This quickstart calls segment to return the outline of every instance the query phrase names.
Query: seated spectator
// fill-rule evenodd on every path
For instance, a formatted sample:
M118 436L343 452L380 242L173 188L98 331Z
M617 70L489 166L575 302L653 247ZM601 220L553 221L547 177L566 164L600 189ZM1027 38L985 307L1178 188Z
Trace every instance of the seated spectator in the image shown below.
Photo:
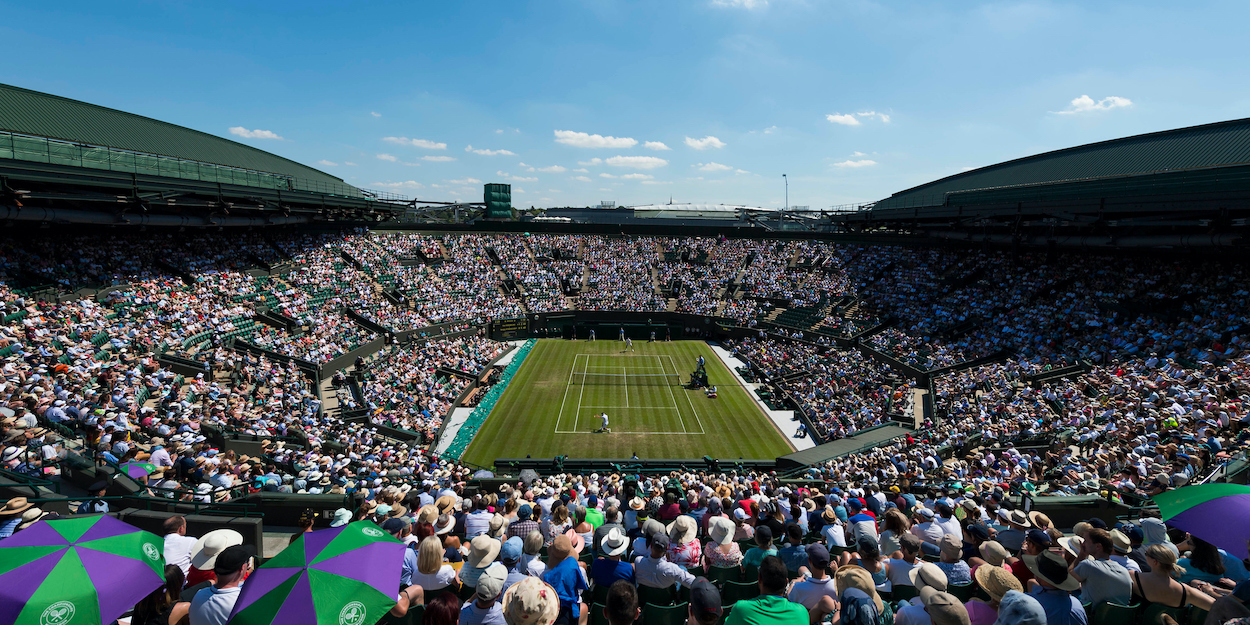
M690 597L688 611L688 625L716 625L720 620L722 614L721 595L716 586L704 578L700 578L695 581L690 590Z
M548 552L548 567L542 578L555 592L559 599L559 615L556 619L557 623L570 625L578 622L581 615L586 608L580 600L581 592L588 588L584 573L579 565L573 540L570 536L575 534L571 532L555 538Z
M801 604L789 602L784 595L788 584L788 575L785 564L775 555L768 555L760 562L758 584L761 595L752 599L741 600L735 603L725 625L808 625L808 613Z
M1040 603L1032 596L1016 590L1009 590L1004 595L1000 603L997 620L992 625L1050 625L1048 614Z
M487 566L478 577L473 598L462 605L459 618L459 625L506 625L502 609L502 604L496 600L501 597L507 575L507 569L503 564L496 562Z
M527 577L528 573L519 566L523 550L523 539L514 535L503 543L500 553L500 562L507 568L507 576L504 582L503 590L505 591L514 584Z
M890 573L890 559L886 557L880 552L877 539L869 535L865 535L860 538L857 545L857 550L852 558L851 562L865 569L869 574L876 588L884 592L889 592L892 588Z
M919 555L922 543L921 539L913 534L905 534L900 538L901 558L891 558L888 563L888 575L892 589L902 586L913 586L911 575L914 568L920 564Z
M785 531L787 542L776 554L786 563L787 569L792 575L798 573L799 569L807 564L808 557L802 541L803 532L799 525L792 523L786 525Z
M693 568L701 565L702 555L702 549L697 537L697 524L693 517L683 514L676 518L667 528L670 544L667 555L670 562L686 568Z
M1022 560L1032 573L1036 583L1029 594L1043 607L1048 625L1084 625L1087 621L1087 616L1081 602L1070 593L1081 588L1081 583L1068 569L1068 565L1063 556L1048 549L1039 554L1024 554ZM1040 531L1033 529L1030 533Z
M436 536L428 536L421 540L417 549L417 571L412 574L409 584L421 587L427 596L435 596L436 592L452 586L458 588L460 584L456 571L450 564L444 563L444 551L441 540Z
M950 586L963 585L972 583L970 566L961 559L963 551L962 544L959 538L951 534L945 534L940 545L941 551L940 561L936 564L946 575Z
M1081 589L1080 602L1095 608L1101 603L1108 601L1123 605L1129 605L1132 593L1132 581L1127 568L1109 559L1114 549L1110 534L1106 529L1093 528L1089 531L1076 557L1076 563L1071 566L1071 574L1080 584Z
M610 625L632 625L642 615L637 590L633 583L621 580L617 580L609 588L604 608L604 614Z
M807 560L805 570L810 572L810 576L792 585L788 597L789 601L803 605L808 611L810 623L820 623L830 611L822 608L822 599L826 597L835 602L838 594L833 578L829 576L830 557L826 548L820 542L806 546Z
M835 581L838 592L838 623L848 625L878 625L888 609L875 588L872 577L866 570L855 565L847 565L839 568L835 576Z
M917 590L917 596L900 606L895 614L895 622L901 625L917 625L927 623L929 619L922 596L926 589L932 592L946 592L948 579L942 571L934 563L923 562L912 569L910 576L913 585Z
M617 581L624 581L635 584L634 568L631 563L621 561L629 542L620 527L613 527L607 532L600 547L601 557L594 560L591 566L590 578L596 586L610 586Z
M711 539L703 549L703 565L705 570L710 570L714 567L727 568L737 568L741 566L743 559L743 555L740 551L738 544L733 540L735 531L735 523L727 518L718 516L710 519L708 523L708 532Z
M666 555L669 548L669 536L662 531L658 531L648 537L650 555L637 557L634 562L634 570L635 578L639 586L664 589L669 588L679 583L684 586L692 584L695 578L684 568L667 560Z
M252 570L252 555L249 549L241 545L233 545L224 549L214 557L213 569L216 579L212 585L197 592L189 608L190 625L226 625L239 595L243 581Z
M1146 604L1159 604L1175 618L1179 618L1183 609L1189 604L1202 609L1210 610L1213 600L1210 596L1190 586L1179 582L1174 578L1184 574L1184 570L1178 567L1176 555L1167 545L1160 542L1155 542L1146 547L1145 554L1150 571L1131 574L1133 584L1132 591L1134 599L1139 599Z
M191 564L191 554L197 542L195 538L186 536L186 530L187 526L185 516L171 516L163 522L164 536L164 559L167 564L177 565L182 572L184 576L189 572Z
M756 546L749 549L743 557L742 566L759 566L763 559L769 556L773 556L777 554L777 550L773 545L772 539L773 537L771 529L765 525L756 526L754 537Z

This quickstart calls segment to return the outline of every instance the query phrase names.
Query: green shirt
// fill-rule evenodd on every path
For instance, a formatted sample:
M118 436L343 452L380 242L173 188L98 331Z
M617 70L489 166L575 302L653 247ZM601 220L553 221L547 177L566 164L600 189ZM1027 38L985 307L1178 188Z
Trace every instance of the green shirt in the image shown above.
M775 547L768 550L764 550L757 546L749 548L743 557L742 566L753 566L758 567L764 558L770 555L777 555L778 551Z
M605 520L603 513L599 510L594 508L587 508L586 521L591 524L593 528L597 528L604 524Z
M725 625L807 625L809 620L808 611L800 604L791 602L786 597L775 595L762 595L755 598L739 601L735 603Z

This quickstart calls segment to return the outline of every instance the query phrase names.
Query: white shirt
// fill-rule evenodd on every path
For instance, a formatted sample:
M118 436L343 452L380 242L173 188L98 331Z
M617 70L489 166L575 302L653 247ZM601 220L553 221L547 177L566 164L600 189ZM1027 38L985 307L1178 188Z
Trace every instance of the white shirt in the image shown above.
M801 604L809 610L814 609L824 595L836 599L838 594L833 578L827 577L823 579L810 578L794 584L787 598L792 602Z
M183 572L185 576L189 571L192 550L197 541L195 538L172 533L164 536L164 558L166 563L177 565Z
M242 586L240 585L226 589L220 589L215 586L206 587L197 592L192 602L189 611L190 625L226 625L230 615L239 596Z

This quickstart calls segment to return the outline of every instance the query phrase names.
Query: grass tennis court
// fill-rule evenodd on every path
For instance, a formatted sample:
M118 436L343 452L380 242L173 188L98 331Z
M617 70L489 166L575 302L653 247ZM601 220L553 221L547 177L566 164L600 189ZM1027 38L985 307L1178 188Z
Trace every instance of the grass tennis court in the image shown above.
M517 457L627 458L636 453L640 458L699 458L707 454L720 459L771 459L793 451L788 442L704 341L634 342L634 351L625 354L623 342L611 340L592 341L539 340L462 458L467 461L490 466L496 458ZM718 397L710 400L701 389L684 389L699 355L704 356L710 383L718 387ZM608 413L611 432L600 432L599 413Z

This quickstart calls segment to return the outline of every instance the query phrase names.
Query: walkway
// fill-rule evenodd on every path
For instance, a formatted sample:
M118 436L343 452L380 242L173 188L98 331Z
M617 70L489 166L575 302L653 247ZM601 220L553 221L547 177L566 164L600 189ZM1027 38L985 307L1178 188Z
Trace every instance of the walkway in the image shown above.
M793 436L798 424L794 419L794 411L781 411L771 410L758 396L755 391L761 384L747 382L736 369L747 366L743 362L732 356L729 351L718 345L709 345L714 353L725 365L755 403L774 423L777 427L786 437L791 446L797 451L801 451L815 447L815 443L811 437L797 438Z

